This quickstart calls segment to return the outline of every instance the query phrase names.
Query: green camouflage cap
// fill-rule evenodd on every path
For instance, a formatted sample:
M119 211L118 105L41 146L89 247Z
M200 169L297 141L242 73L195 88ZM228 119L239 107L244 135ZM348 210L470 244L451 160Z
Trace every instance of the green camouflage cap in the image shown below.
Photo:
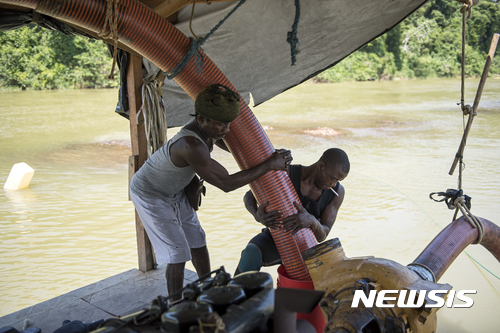
M195 101L195 110L201 115L212 120L224 122L230 122L236 119L240 112L240 98L239 94L220 84L213 84L202 90L198 95Z

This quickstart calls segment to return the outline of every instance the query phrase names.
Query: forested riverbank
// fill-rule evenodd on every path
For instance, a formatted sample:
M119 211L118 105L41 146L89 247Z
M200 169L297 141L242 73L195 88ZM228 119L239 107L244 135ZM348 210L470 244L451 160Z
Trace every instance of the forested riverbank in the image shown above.
M374 40L349 56L335 66L323 72L315 78L319 81L338 82L343 81L359 81L393 79L432 78L449 78L461 76L462 42L462 16L460 12L461 4L454 0L431 0L410 16L386 34ZM466 21L465 74L468 78L481 76L494 33L500 33L500 4L494 0L480 0L478 4L473 6L471 18ZM500 56L493 58L493 63L490 69L490 75L500 75Z
M346 58L338 64L316 76L313 81L320 82L362 81L420 78L457 77L461 72L461 53L462 15L459 11L462 5L454 0L432 0L386 34L372 41ZM115 87L119 85L118 75L112 80L108 78L112 61L108 48L103 42L79 36L69 36L31 24L15 30L0 32L0 89L54 89L99 88ZM472 16L467 22L465 73L467 77L475 77L481 75L488 50L494 33L500 33L500 5L497 0L481 0L472 8ZM500 75L500 57L496 56L490 70L490 75Z

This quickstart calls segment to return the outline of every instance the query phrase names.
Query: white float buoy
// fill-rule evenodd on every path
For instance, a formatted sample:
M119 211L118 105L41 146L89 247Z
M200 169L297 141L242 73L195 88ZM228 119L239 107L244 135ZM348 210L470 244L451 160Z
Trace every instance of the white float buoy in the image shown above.
M25 163L23 162L14 164L9 175L4 187L6 189L16 190L21 189L28 187L34 174L35 170Z

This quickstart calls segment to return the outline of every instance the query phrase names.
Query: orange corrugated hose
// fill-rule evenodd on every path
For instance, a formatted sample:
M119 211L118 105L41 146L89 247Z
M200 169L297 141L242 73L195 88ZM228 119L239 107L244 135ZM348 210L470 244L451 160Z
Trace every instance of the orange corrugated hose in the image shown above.
M190 40L180 31L145 5L135 0L120 0L118 7L118 37L121 42L154 63L164 72L170 71L179 63L190 48ZM258 164L270 157L274 149L261 126L245 101L241 99L242 114L231 124L231 130L225 140L240 168L246 169ZM12 4L30 8L38 12L92 31L98 34L107 33L107 31L102 31L106 15L107 0L0 0L0 3ZM293 203L299 199L287 174L283 171L272 171L249 184L258 202L269 201L269 209L280 209L285 217L297 213ZM311 280L307 268L301 256L301 252L317 244L315 237L310 229L303 229L293 236L278 230L271 231L289 277L298 280ZM205 58L202 70L198 69L192 58L174 80L193 100L200 91L210 84L219 83L236 90L225 76L210 59L202 52Z

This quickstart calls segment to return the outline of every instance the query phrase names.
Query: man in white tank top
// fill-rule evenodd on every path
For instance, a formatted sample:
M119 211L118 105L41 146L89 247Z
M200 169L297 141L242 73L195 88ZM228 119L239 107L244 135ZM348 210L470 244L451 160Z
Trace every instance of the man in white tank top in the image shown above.
M193 208L189 204L184 189L196 175L225 192L230 192L255 180L271 170L286 170L292 161L291 153L287 150L278 150L266 161L253 167L230 175L224 167L210 156L214 144L227 151L225 144L221 139L230 131L230 123L240 114L240 98L239 94L220 84L214 84L204 89L195 100L195 119L187 124L165 145L153 154L133 177L130 186L130 196L153 246L158 261L167 263L166 274L168 293L172 294L183 287L185 263L191 259L199 277L210 272L210 262L204 231ZM180 299L180 294L173 299Z

